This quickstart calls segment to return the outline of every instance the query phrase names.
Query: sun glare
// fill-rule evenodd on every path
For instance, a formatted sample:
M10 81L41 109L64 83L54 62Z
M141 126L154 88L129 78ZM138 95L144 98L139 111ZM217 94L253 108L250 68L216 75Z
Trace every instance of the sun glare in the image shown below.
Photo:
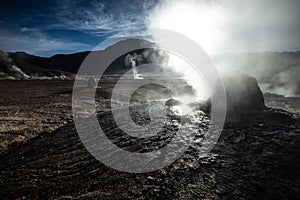
M180 33L192 39L196 42L209 54L213 54L218 51L218 47L220 49L224 38L223 31L225 27L228 20L229 16L221 6L213 3L214 2L209 3L193 1L170 1L163 6L159 7L150 15L149 20L149 27L154 28L160 28L172 30Z
M148 22L148 28L160 28L175 31L182 34L196 42L200 46L210 55L217 54L224 46L226 36L224 31L231 17L224 7L212 1L210 2L203 1L203 2L193 0L187 1L166 1L160 6L156 8L149 17ZM169 52L169 64L170 68L182 74L189 85L191 85L196 92L196 96L197 100L207 100L210 95L209 91L205 82L205 77L200 77L196 69L182 58ZM165 39L160 36L156 36L154 33L153 37L154 41L160 41Z
M192 110L192 108L187 105L175 105L177 106L173 106L171 109L171 110L175 115L182 116L189 114Z
M182 96L177 99L180 103L179 105L172 106L171 111L175 114L181 116L186 115L193 111L193 109L190 104L193 103L195 103L196 100L195 97L189 96Z

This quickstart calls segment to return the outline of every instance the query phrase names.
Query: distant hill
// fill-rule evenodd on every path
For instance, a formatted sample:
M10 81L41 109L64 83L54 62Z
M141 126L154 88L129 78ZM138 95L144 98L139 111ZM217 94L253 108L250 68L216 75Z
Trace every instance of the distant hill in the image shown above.
M88 53L80 53L77 55L70 55L72 56L64 55L56 55L52 57L48 58L44 57L40 57L28 54L24 52L9 53L0 51L0 78L5 79L55 79L53 78L62 79L66 79L71 78L76 71L79 67L81 62Z
M63 55L65 54L58 54L48 58L46 57L41 57L28 54L24 52L17 52L15 53L8 53L9 55L13 60L16 64L18 66L25 71L28 71L35 70L35 67L41 68L49 70L54 70L75 73L77 72L81 64L89 52L83 52L71 54Z
M42 77L61 77L59 76L71 77L75 75L78 71L81 65L90 52L89 51L70 54L57 54L50 57L43 57L31 55L24 52L17 52L13 53L0 51L0 74L2 71L2 78L5 77L3 73L7 75L7 77L14 78ZM122 55L118 58L112 63L110 65L105 72L105 74L122 74L129 70L132 66L128 65L125 61L128 54L141 54L145 49L139 49L132 52L127 53ZM145 41L141 40L131 39L130 40L120 41L104 50L97 51L92 53L96 53L99 58L105 59L107 52L112 52L113 54L115 48L121 48L129 42L133 43L138 44ZM18 70L23 72L23 76L10 70L13 66L18 68ZM145 60L140 59L141 63L136 63L138 64L145 63ZM106 67L101 65L101 63L98 63L98 67ZM154 44L149 42L150 46Z
M300 52L268 52L264 53L254 53L226 54L213 57L213 61L220 70L227 71L239 70L250 74L258 80L259 85L263 92L268 92L286 96L300 95ZM0 50L0 79L14 79L55 78L64 79L73 78L78 71L84 60L91 52L81 52L70 54L59 54L48 57L41 57L28 54L24 52L7 53ZM103 61L115 54L116 50L128 47L128 45L135 45L137 50L122 55L109 65L104 74L108 74L121 75L130 70L135 64L136 66L147 63L163 63L168 56L157 50L154 44L143 40L133 39L128 39L116 43L103 50L92 52L96 59L98 63L91 62L89 68L85 73L92 74L94 69L103 67ZM150 68L146 71L158 74L171 74L172 70L166 69ZM137 49L142 42L147 43L150 49Z

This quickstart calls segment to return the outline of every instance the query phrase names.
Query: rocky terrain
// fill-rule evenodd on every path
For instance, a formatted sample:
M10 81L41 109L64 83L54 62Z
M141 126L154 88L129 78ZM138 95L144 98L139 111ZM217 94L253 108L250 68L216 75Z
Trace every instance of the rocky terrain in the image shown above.
M299 111L299 98L286 98L277 95L265 94L265 102L267 106L277 107L276 109L264 108L262 112L249 116L241 123L227 123L213 151L206 158L200 158L197 149L202 144L195 142L183 156L171 165L155 172L140 174L131 174L118 171L110 168L101 163L89 154L81 142L72 122L71 111L71 96L73 81L1 81L0 91L2 95L1 102L1 124L0 185L0 193L1 199L126 199L276 199L297 199L300 195L300 162L299 158L300 148L300 128L298 115ZM135 151L143 151L144 140L134 142L123 137L111 119L111 113L109 109L109 92L113 86L113 80L103 80L97 99L98 118L102 126L111 133L115 133L112 138L118 146ZM151 148L155 148L166 143L176 131L176 123L171 126L151 141ZM199 130L197 136L201 138L201 126L205 128L207 121L204 115L199 126L193 128ZM293 113L279 109L288 107Z

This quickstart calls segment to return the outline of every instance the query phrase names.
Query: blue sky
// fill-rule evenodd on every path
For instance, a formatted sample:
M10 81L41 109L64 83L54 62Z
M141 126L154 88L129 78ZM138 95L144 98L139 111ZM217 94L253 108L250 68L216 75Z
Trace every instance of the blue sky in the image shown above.
M210 54L273 51L300 51L300 0L186 0L65 0L1 0L0 5L0 50L9 51L24 51L34 55L47 56L60 53L70 53L91 50L108 37L126 31L146 28L150 27L170 29L182 33L197 42Z
M8 1L1 1L0 6L0 49L7 51L25 51L32 54L44 56L49 56L59 53L68 53L88 50L92 50L95 46L108 37L120 32L135 29L145 28L144 20L147 15L156 4L157 2L149 0L149 1L132 0L128 1L124 0L110 0L78 1L66 0L62 1L54 0L45 0L41 1L37 0L10 0Z

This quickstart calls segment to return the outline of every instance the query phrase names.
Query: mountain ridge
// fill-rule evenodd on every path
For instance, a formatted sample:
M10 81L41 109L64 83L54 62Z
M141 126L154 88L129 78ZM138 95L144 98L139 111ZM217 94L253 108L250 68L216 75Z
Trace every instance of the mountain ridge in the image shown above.
M211 57L218 69L225 71L238 70L248 73L255 77L258 81L263 91L286 96L300 95L300 81L298 77L300 76L300 51L285 51L281 52L267 52L231 53ZM25 52L6 52L0 51L0 79L15 79L46 78L73 79L86 57L92 52L99 54L98 60L104 59L114 51L114 48L126 48L130 44L136 43L138 48L138 44L146 41L137 39L128 39L117 42L103 50L78 52L69 54L56 54L49 57L44 57L32 55ZM155 49L149 58L140 57L145 49L142 48L122 55L105 68L104 74L109 75L122 75L133 67L126 62L126 56L130 54L135 59L136 65L150 63L154 60L161 61L163 56L156 54ZM92 72L92 68L103 67L100 63L95 63L88 74ZM172 73L169 71L156 71L156 69L149 69L157 73ZM148 42L151 46L155 47L154 43Z

